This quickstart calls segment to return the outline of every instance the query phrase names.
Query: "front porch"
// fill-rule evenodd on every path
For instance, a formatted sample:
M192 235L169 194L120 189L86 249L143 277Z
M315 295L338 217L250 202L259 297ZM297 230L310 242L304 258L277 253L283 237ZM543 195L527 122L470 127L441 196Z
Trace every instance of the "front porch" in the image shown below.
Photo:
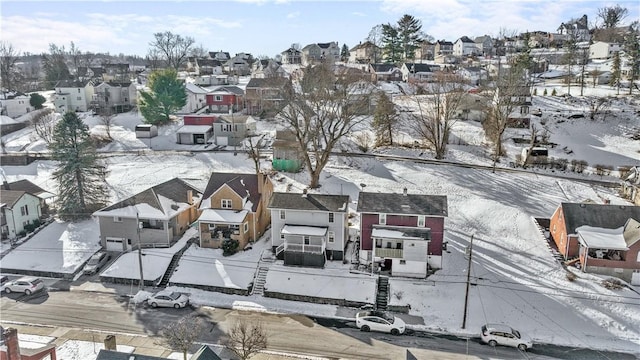
M326 243L327 227L298 226L286 225L281 229L281 238L285 241L274 249L274 253L278 259L283 260L285 265L319 267L323 267L326 262Z
M200 238L200 247L215 248L220 248L225 240L238 240L240 248L244 247L248 241L247 230L248 225L246 219L248 213L245 209L241 211L229 210L205 209L198 220L198 226Z

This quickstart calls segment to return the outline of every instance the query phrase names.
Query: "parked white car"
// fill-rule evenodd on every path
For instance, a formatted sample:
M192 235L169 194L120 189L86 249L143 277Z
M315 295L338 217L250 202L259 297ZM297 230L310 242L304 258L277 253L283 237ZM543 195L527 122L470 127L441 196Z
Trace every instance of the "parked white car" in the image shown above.
M362 331L376 331L389 333L393 335L399 335L405 333L405 322L401 319L385 312L381 311L368 310L366 311L361 311L356 314L356 326Z
M41 279L33 277L24 277L13 281L8 282L4 287L4 291L7 293L16 292L21 292L29 295L38 291L44 289L44 283Z
M162 291L153 295L147 299L147 303L154 308L159 307L164 307L183 308L188 305L189 299L187 295L176 292Z
M110 255L102 251L101 251L94 254L89 260L83 270L83 274L90 275L98 273L103 266L110 260Z
M0 275L0 292L5 290L5 286L10 281L8 276L4 275Z
M482 326L481 337L482 342L494 346L499 345L515 347L522 351L525 351L533 346L532 340L527 336L514 329L509 326L501 324L486 324Z

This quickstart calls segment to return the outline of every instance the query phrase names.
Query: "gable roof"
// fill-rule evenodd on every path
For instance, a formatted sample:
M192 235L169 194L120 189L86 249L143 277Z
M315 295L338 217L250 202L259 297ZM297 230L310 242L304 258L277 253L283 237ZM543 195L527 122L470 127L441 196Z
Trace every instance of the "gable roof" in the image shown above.
M185 85L185 89L190 92L196 94L207 94L208 92L207 90L193 83L186 83Z
M447 197L440 195L407 194L389 193L360 192L358 202L357 211L361 213L409 214L437 216L447 217Z
M283 193L279 192L273 194L268 208L281 209L289 209L313 211L340 212L348 212L349 195L306 194L292 193Z
M89 84L90 80L79 81L71 80L59 80L54 87L57 88L83 88Z
M274 77L276 78L251 78L245 88L281 88L288 80L285 78Z
M28 193L24 191L8 190L0 189L0 201L1 203L6 205L9 209L12 209L21 197Z
M193 191L194 198L198 194L200 194L200 191L194 187L188 184L183 180L179 178L174 178L170 180L152 187L130 197L117 203L100 210L97 213L143 204L147 204L166 215L168 212L164 206L159 196L167 198L177 203L182 203L186 204L189 202L188 195L188 191Z
M166 360L166 358L151 356L130 353L101 349L100 350L95 360Z
M210 347L206 345L202 345L198 351L191 356L189 360L222 360L222 358L215 353Z
M379 73L390 72L397 67L393 64L370 64L371 68L373 69L375 73Z
M41 188L35 184L26 179L22 179L11 183L6 183L2 185L2 189L6 190L10 190L23 191L30 194L40 197L46 198L47 193L53 195L52 193L45 190ZM44 194L46 196L40 196Z
M630 247L637 242L640 241L640 222L630 218L625 225L623 231L623 236L627 247Z
M219 189L225 184L228 186L241 197L244 198L248 195L248 199L252 204L252 212L256 211L262 195L258 191L258 175L254 174L224 173L214 173L211 174L209 181L203 194L203 199L208 199Z
M318 46L323 49L326 49L330 47L335 43L333 42L330 42L326 43L317 43Z
M426 64L422 63L404 63L404 64L409 71L413 73L433 72L432 67L433 65Z
M463 36L458 39L458 40L462 42L463 43L474 43L474 41L470 39L470 38L466 36Z
M289 54L291 53L300 55L301 51L292 47L291 47L286 50L280 53L283 54Z
M630 218L640 222L640 206L627 206L599 204L575 203L561 203L562 212L565 219L565 223L567 234L574 234L577 228L584 225L595 227L606 228L612 229L621 227L625 225Z

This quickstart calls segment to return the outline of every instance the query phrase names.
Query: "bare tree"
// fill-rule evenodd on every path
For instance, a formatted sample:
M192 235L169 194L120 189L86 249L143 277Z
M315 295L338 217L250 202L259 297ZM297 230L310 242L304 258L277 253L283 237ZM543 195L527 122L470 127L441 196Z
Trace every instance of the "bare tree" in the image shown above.
M149 65L149 66L152 71L160 68L163 66L163 62L159 50L155 49L156 48L152 48L147 51L146 60Z
M113 123L115 116L115 115L112 108L111 107L107 105L100 109L99 113L100 121L105 127L105 131L108 138L108 139L112 140L111 131L111 127Z
M68 53L69 56L71 60L73 67L73 71L75 75L76 81L78 78L78 69L80 66L82 58L82 53L78 47L77 47L73 41L70 42L70 47Z
M253 160L255 168L256 174L260 174L260 165L261 149L259 145L261 140L264 136L264 134L261 136L249 136L246 141L249 147L248 152L248 156Z
M60 116L51 109L47 108L48 109L43 109L33 113L30 121L34 128L37 135L48 144L52 144L55 127L58 121Z
M0 86L4 88L8 91L15 90L16 85L14 80L16 80L18 74L17 74L15 65L20 56L20 52L14 49L12 44L5 41L0 41L0 74L1 84Z
M562 61L567 67L567 74L565 78L567 85L567 91L568 95L571 95L571 83L573 79L573 67L580 59L579 49L578 49L576 33L573 32L568 34L568 37L564 44L565 52Z
M236 322L236 323L227 336L222 341L223 345L242 360L247 360L267 347L267 334L260 322L249 322L243 319Z
M614 6L604 7L602 8L598 8L597 17L603 22L603 26L605 29L609 29L617 27L625 19L628 14L628 9L620 6L618 3Z
M366 40L370 42L375 46L373 50L373 63L378 63L381 57L381 51L383 35L382 32L382 25L378 24L371 29Z
M598 119L605 120L608 114L609 114L609 110L611 103L610 99L606 97L597 97L599 98L589 99L589 116L590 120L596 120Z
M184 360L187 360L187 353L202 331L203 327L202 320L193 314L189 314L175 322L171 323L162 329L161 332L162 339L161 343L168 346L172 349L182 352Z
M201 43L200 45L191 48L189 52L189 56L192 56L198 58L207 58L208 56L208 52Z
M283 93L285 108L277 115L295 135L300 147L305 165L310 175L309 188L318 188L321 173L328 161L333 150L341 138L350 133L354 127L366 118L362 115L368 112L373 85L356 76L351 75L346 69L339 70L336 74L328 64L319 64L312 68L307 67L301 80L299 86Z
M463 88L463 80L456 76L442 72L438 72L435 77L435 81L424 86L427 95L414 95L413 97L417 110L410 114L412 123L414 129L430 149L434 151L436 159L443 159L445 156L451 130L457 119L456 115L465 92Z
M161 57L169 67L173 68L177 71L184 63L195 41L192 37L182 37L181 35L175 34L169 31L154 33L154 40L149 44L151 48L157 50Z

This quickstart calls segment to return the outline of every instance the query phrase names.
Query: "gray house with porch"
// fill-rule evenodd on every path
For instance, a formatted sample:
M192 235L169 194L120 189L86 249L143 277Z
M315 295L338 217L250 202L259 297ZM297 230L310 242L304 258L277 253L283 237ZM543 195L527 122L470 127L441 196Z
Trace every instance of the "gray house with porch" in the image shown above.
M283 260L285 265L293 265L315 267L324 267L327 260L342 260L348 237L348 205L350 200L348 195L335 195L309 194L305 193L301 194L289 193L274 193L268 207L271 212L271 227L272 249L277 258Z

